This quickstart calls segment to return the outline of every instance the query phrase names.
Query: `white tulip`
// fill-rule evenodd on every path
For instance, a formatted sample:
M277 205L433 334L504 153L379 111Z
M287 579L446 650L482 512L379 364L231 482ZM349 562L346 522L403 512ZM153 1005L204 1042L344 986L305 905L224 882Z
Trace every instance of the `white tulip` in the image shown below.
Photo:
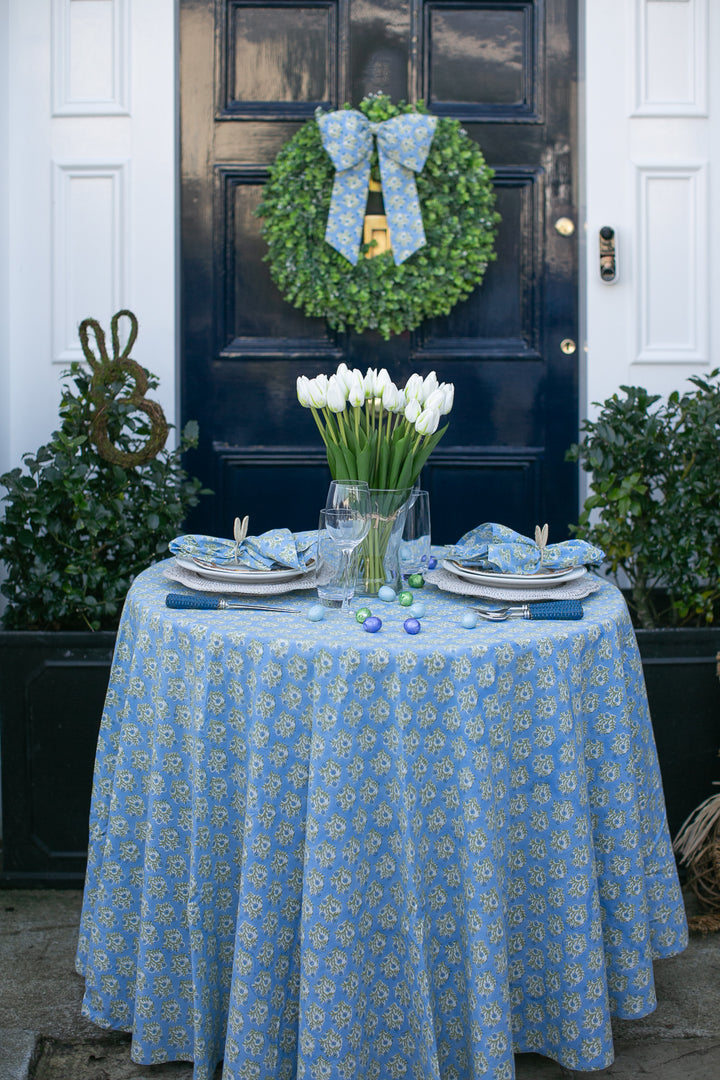
M406 403L419 398L422 391L423 381L421 377L417 373L413 373L408 380L405 386L404 393Z
M325 375L320 375L308 381L309 399L312 407L317 408L324 408L327 404L327 391L328 381Z
M450 383L443 383L442 386L445 400L443 406L440 410L441 414L444 415L448 414L452 409L454 401L454 384Z
M369 367L364 377L365 396L369 399L374 399L376 395L375 386L377 378L377 371Z
M414 398L407 402L404 411L405 419L411 424L415 424L422 412L422 408L418 400Z
M385 410L392 413L396 412L403 411L405 404L404 395L390 379L383 387L382 392L382 402Z
M437 409L427 408L420 413L415 422L415 430L422 435L431 435L438 429L440 418L440 413Z
M423 409L435 409L441 413L445 402L445 394L442 386L438 386L438 388L431 393L424 402Z
M297 396L300 403L303 407L310 407L311 403L310 398L310 380L305 376L299 376L297 379Z
M364 382L362 376L359 372L352 372L350 375L350 381L348 389L348 400L351 406L355 407L362 406L365 400L365 395Z
M336 413L342 412L345 408L347 400L347 394L341 380L335 375L331 375L328 382L327 397L327 405L331 412Z
M336 372L336 376L346 392L349 392L352 378L352 374L345 363L341 362L338 367Z
M421 402L425 403L431 394L437 389L439 384L435 371L431 371L429 374L423 381L421 394L419 395Z
M382 396L384 388L391 380L387 369L383 368L377 374L375 381L375 396Z

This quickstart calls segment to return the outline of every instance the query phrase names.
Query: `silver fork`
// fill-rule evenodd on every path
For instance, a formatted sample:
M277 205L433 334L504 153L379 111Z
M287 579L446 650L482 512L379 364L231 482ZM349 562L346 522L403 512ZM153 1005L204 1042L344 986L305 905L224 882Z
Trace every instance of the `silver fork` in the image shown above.
M518 613L516 616L511 610L509 605L503 607L490 609L475 607L473 610L482 618L488 621L502 621L514 617L527 617L521 614L522 609L518 609Z

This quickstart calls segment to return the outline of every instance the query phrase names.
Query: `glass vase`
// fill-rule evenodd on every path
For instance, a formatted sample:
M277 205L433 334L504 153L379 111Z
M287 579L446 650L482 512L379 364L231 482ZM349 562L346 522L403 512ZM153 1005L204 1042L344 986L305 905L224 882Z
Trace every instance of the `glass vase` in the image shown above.
M388 585L398 592L400 585L398 552L413 488L393 489L374 489L370 488L371 516L370 529L359 550L359 570L357 591L366 596L375 596L382 585Z

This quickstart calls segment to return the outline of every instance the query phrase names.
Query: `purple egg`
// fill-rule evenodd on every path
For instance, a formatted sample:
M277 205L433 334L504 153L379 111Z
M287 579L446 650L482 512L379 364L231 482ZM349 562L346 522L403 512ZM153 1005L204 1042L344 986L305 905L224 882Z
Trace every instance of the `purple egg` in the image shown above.
M370 633L374 633L380 630L382 623L381 619L379 617L371 615L364 620L363 624L363 629Z
M405 630L408 634L414 635L419 633L421 629L421 625L418 619L413 618L409 618L404 621L403 625Z

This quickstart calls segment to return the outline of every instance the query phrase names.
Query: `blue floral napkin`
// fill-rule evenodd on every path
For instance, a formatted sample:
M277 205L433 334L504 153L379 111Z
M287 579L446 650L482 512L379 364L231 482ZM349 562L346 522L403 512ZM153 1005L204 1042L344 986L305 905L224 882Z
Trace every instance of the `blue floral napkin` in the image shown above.
M223 566L241 565L255 570L268 569L307 569L313 557L316 534L314 530L297 533L282 528L270 530L258 536L247 536L238 546L234 540L191 534L177 537L170 542L169 549L173 554L188 558L196 557Z
M485 523L468 532L456 544L447 546L445 557L456 561L464 565L487 570L530 574L544 570L569 568L584 565L598 565L604 561L605 555L603 551L585 541L577 539L568 540L541 548L536 541L500 524Z

